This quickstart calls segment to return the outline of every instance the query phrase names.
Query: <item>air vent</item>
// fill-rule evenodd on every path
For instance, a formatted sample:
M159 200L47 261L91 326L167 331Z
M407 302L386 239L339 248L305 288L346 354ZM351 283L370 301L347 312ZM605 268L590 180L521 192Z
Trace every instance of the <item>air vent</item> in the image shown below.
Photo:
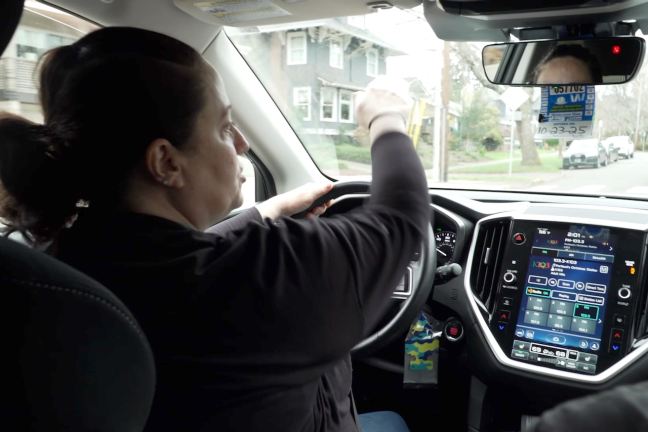
M495 298L497 290L498 278L502 262L506 242L509 236L510 226L510 220L506 219L499 219L484 223L480 226L474 252L471 273L471 285L474 295L485 308L489 316L492 315L495 304Z

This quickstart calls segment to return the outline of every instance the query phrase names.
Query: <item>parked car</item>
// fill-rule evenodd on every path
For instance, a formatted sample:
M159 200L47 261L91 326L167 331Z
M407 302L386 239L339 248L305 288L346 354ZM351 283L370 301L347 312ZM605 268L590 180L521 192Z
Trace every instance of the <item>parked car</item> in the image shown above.
M608 161L608 152L603 144L600 140L595 138L596 139L586 139L574 140L563 154L563 168L568 169L572 167L589 166L596 168L607 165Z
M615 136L607 138L606 142L612 144L619 149L619 156L620 156L626 159L634 157L634 152L635 146L629 136Z
M620 147L618 143L614 141L604 141L603 143L607 153L608 164L609 163L618 161L620 153Z

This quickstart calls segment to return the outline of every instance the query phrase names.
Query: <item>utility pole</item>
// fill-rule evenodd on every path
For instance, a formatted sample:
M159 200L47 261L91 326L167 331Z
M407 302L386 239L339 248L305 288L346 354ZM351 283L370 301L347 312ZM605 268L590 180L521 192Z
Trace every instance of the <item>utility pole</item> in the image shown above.
M443 107L442 112L444 117L442 122L443 128L441 132L445 138L441 140L444 146L442 153L443 157L442 158L441 182L448 182L449 154L450 147L449 132L449 126L447 121L450 105L451 88L450 67L450 53L451 47L450 42L444 41L443 60L442 85L442 103Z

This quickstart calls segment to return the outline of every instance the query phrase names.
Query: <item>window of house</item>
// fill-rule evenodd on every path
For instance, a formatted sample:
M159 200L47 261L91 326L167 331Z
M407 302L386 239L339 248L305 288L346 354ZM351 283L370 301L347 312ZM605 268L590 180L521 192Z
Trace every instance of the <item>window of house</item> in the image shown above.
M336 89L328 87L323 87L320 92L321 118L322 121L336 121Z
M348 90L339 89L339 118L340 122L353 123L353 117L352 92Z
M378 53L376 49L371 49L366 53L367 67L367 75L376 77L378 74Z
M335 38L330 41L330 66L342 69L343 67L343 59L344 61L343 53L343 45L342 38Z
M293 104L296 110L299 119L307 121L311 120L311 87L298 87L293 89Z
M307 36L305 32L292 32L288 33L287 44L287 65L298 65L307 63Z

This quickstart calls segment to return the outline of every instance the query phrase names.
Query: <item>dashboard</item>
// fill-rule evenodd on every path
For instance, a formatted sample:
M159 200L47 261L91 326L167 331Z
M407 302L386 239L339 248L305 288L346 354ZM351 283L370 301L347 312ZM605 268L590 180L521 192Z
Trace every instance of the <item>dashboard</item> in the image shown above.
M474 380L491 389L497 388L500 399L523 403L535 414L564 400L622 385L648 379L648 346L646 314L646 256L648 240L648 205L646 201L502 192L433 190L429 194L433 213L432 220L438 267L457 262L463 269L463 274L441 285L437 285L428 301L429 309L439 321L459 323L463 338L444 338L441 345L451 359L464 364ZM345 206L352 208L363 204L365 197L347 200Z

